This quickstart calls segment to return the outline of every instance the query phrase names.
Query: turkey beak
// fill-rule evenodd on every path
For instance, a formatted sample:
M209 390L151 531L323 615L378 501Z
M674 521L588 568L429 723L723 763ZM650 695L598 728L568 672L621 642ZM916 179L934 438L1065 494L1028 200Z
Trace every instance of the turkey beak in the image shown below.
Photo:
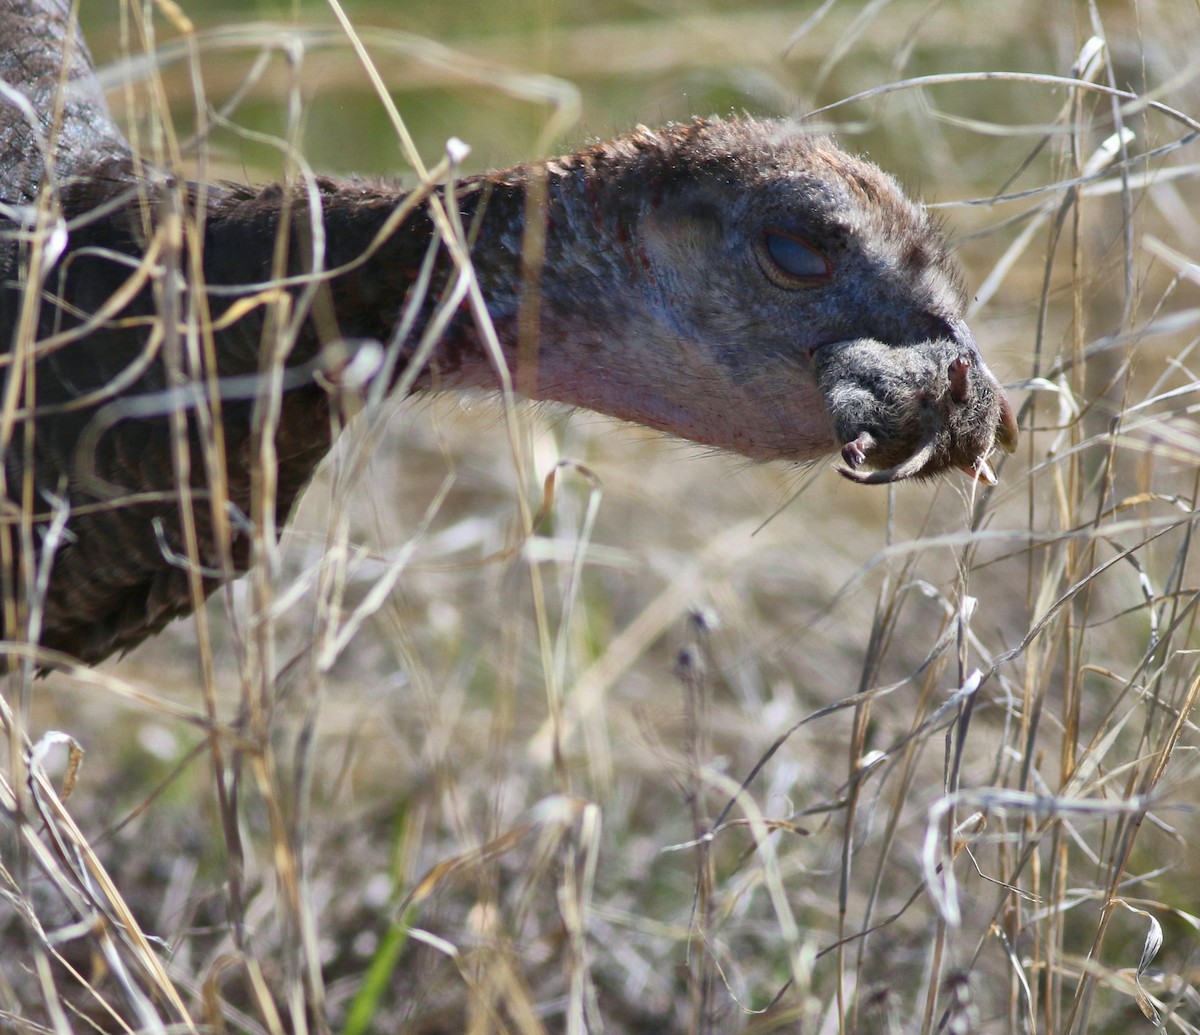
M1000 409L999 419L996 432L996 443L1006 452L1010 454L1015 453L1018 442L1018 428L1015 415L1011 404L1003 388L997 381L996 388L999 397Z
M1018 442L1018 426L1013 408L1003 387L985 364L968 327L960 320L950 325L952 339L961 344L990 386L998 401L997 423L994 435L994 443L1009 454L1015 453ZM976 473L984 483L991 485L996 483L994 474L985 462L985 458L980 458L974 468L969 467L963 468L974 477ZM966 386L969 369L969 364L952 372L952 381L959 380L960 387L952 383L952 394L965 398L968 393Z

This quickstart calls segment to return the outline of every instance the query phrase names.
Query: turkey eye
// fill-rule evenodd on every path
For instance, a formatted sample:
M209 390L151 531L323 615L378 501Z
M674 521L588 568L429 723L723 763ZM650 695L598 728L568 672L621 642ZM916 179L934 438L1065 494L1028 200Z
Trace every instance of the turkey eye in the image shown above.
M824 254L797 235L774 229L767 229L763 233L759 250L759 261L768 277L781 286L788 288L802 287L817 281L829 280L831 274L830 263Z

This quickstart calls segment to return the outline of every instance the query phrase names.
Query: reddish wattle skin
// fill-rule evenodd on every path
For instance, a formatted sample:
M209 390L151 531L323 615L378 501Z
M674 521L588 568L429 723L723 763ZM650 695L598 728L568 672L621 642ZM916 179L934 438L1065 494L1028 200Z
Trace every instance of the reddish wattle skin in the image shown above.
M54 262L35 266L12 233L0 234L0 333L11 349L39 349L28 407L3 460L10 501L35 519L27 535L8 530L10 555L24 558L4 572L4 596L18 619L1 633L91 661L130 648L196 603L188 565L199 565L203 594L247 568L254 524L281 526L331 441L332 390L354 344L368 339L389 347L378 389L495 389L500 381L479 322L466 305L454 311L419 369L406 369L458 274L422 200L398 227L390 223L407 194L392 185L328 179L258 188L186 184L134 162L93 80L88 52L75 40L62 133L49 145L17 106L0 104L0 184L10 212L60 213L70 230ZM960 278L939 231L886 174L794 123L735 119L644 129L561 158L458 181L454 193L434 192L471 230L473 267L513 382L532 396L596 410L758 460L812 461L842 448L849 477L866 482L930 477L955 468L985 473L992 446L1016 443L1012 410L966 329ZM64 0L0 0L0 76L25 92L35 113L53 110L70 23ZM529 184L544 184L545 253L539 265L522 259ZM179 499L180 453L172 438L172 414L189 430L188 477L197 554L189 559ZM255 427L277 405L273 498L262 496ZM51 511L61 504L68 516L53 557L38 554ZM273 325L280 254L288 272L289 325ZM211 328L211 349L185 350L179 326ZM281 398L269 400L261 371L282 362ZM45 287L31 333L20 314L39 286ZM520 320L522 297L540 300L535 321ZM415 295L419 272L432 255L431 282ZM170 355L198 356L195 366L170 367ZM44 592L33 585L38 565L50 573ZM26 376L26 364L7 364L4 377ZM536 339L522 344L520 327L536 327ZM54 154L53 177L38 156Z

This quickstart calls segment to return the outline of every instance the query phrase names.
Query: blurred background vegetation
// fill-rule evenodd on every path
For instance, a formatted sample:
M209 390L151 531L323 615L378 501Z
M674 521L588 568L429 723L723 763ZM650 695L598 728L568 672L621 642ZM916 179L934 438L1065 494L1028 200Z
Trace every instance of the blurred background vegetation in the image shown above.
M381 443L349 431L286 534L272 614L253 617L245 581L213 599L203 626L187 619L89 681L56 673L39 684L28 736L66 729L87 754L67 805L158 952L192 1017L231 1031L1059 1032L1152 1030L1199 1031L1195 748L1191 538L1198 446L1194 417L1199 192L1193 126L1171 114L1041 79L966 78L976 73L1079 74L1195 115L1200 7L1147 0L851 3L375 2L345 8L427 164L453 135L469 143L471 171L524 161L646 124L707 114L801 115L817 108L843 144L886 167L943 215L978 300L970 321L984 353L1021 408L1022 444L990 494L961 481L863 490L827 470L751 465L585 413L522 411L516 464L499 406L477 397L399 401ZM190 173L253 182L292 173L284 140L317 171L415 180L395 127L328 5L209 2L140 22L114 0L84 0L80 17L118 116L154 155L173 126ZM108 1031L137 998L26 860L1 905L0 1002L17 1031L51 1023L56 998ZM31 914L61 935L57 949L98 991L60 973L52 990L27 967ZM209 738L177 710L201 711L207 686L231 727L265 708L266 739ZM350 614L403 561L394 589L345 645L329 650L329 613ZM562 461L549 521L523 539L517 502L538 508L544 478ZM1139 1001L1135 976L1152 916L1166 935ZM931 74L962 77L839 104L859 92ZM1131 131L1125 156L1100 151L1119 127ZM348 476L357 445L371 451L367 472ZM68 753L54 749L47 764L61 786ZM1096 36L1095 63L1076 64Z

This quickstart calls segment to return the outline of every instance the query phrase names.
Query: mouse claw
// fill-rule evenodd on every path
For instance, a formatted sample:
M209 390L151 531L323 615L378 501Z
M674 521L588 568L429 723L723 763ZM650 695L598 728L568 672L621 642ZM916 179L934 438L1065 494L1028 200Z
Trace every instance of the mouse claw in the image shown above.
M973 465L961 464L961 469L972 478L990 487L998 485L998 479L992 468L985 458L981 457Z
M854 471L867 461L868 454L876 447L876 440L866 431L861 431L855 439L843 445L841 455L846 464Z

